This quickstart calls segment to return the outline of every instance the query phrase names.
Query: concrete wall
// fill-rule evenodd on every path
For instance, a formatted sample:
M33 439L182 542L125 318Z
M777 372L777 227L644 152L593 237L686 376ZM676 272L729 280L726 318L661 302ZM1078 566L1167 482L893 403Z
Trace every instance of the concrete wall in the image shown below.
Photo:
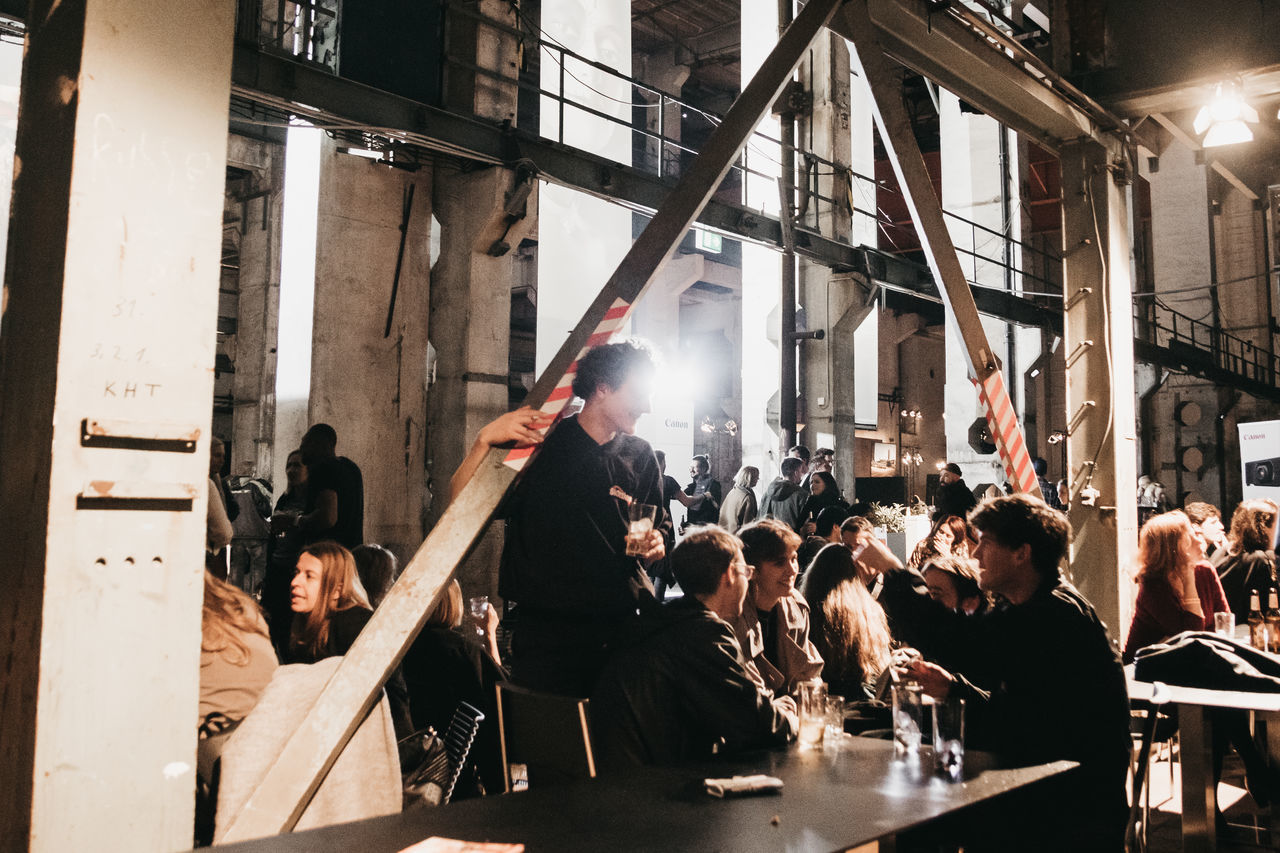
M310 421L330 423L338 432L338 453L354 460L362 469L365 485L365 541L386 545L403 561L423 540L422 512L425 499L426 358L429 296L429 240L432 199L432 174L427 168L411 174L338 152L332 140L326 140L321 161ZM416 185L391 334L383 337L400 239L404 193L409 185Z
M237 201L239 221L238 320L234 343L235 369L232 388L234 400L230 472L234 476L271 477L275 452L273 437L275 418L274 393L279 296L280 238L284 152L282 145L232 134L228 142L228 165L250 171L251 177ZM272 484L282 492L284 483Z

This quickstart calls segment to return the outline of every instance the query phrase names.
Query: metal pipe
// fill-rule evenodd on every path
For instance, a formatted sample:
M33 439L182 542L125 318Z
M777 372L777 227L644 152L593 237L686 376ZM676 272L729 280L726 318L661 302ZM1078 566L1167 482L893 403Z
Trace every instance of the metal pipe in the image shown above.
M796 258L793 248L789 246L782 252L780 331L780 432L784 451L797 443L797 361L798 343L794 338L796 327L796 299L797 291ZM795 114L788 109L780 115L780 132L781 150L780 163L783 208L778 215L790 219L794 208L795 186ZM778 25L781 33L793 20L793 0L778 0Z

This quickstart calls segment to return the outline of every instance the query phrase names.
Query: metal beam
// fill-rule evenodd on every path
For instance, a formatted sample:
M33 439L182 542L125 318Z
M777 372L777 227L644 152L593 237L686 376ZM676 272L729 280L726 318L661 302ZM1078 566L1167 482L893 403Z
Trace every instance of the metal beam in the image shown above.
M1106 142L1112 130L1126 131L1124 123L1087 99L1022 48L992 41L1000 36L994 32L986 38L948 12L925 0L872 0L867 5L878 43L892 58L941 85L980 110L1054 152L1065 143L1083 136ZM831 28L850 41L855 41L846 18L838 17Z
M279 833L292 827L333 762L380 694L382 685L397 666L465 554L487 526L490 517L530 455L525 451L493 448L429 535L288 741L222 839L229 842ZM569 399L573 363L585 350L621 327L633 303L642 295L717 187L814 38L820 33L842 0L810 0L776 45L670 197L645 228L528 395L527 403L557 415Z
M420 138L427 146L468 158L513 167L520 161L533 161L541 179L648 212L662 207L675 183L584 151L521 131L458 115L338 77L294 61L261 52L251 46L237 45L233 73L233 90L239 99L274 106L312 119L321 126L329 123L383 128L390 135L407 134ZM793 228L797 254L841 272L862 272L883 286L935 302L941 300L926 267L871 247L856 247L801 227ZM784 242L779 219L741 205L712 199L697 217L699 223L737 238L780 248ZM1061 330L1061 315L1026 298L981 288L974 293L980 312L1012 323Z
M1013 488L1038 494L1039 488L1022 432L1009 398L999 366L979 318L975 302L952 241L903 100L900 82L880 44L865 0L849 0L839 16L845 32L852 37L852 59L869 90L875 120L936 281L941 283L941 293L963 342L972 377L976 379L987 410L991 433Z

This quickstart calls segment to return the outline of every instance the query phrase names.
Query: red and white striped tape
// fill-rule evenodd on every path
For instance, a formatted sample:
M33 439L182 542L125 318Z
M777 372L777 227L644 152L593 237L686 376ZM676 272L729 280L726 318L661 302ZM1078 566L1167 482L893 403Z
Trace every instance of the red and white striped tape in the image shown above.
M978 386L979 400L985 408L989 431L999 455L1005 466L1007 477L1015 490L1043 497L1026 443L1000 370L995 370Z
M606 343L623 328L632 305L618 297L613 303L573 362L569 366L539 410L555 419L538 432L545 434L558 419L565 407L574 396L572 386L577 370L578 361L592 348ZM537 448L533 446L511 449L504 460L504 464L518 472L525 466Z

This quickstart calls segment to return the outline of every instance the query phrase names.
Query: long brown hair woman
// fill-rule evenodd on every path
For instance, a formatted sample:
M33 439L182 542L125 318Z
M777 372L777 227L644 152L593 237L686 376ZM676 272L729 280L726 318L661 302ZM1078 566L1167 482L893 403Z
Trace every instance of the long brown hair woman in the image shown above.
M291 588L291 608L294 614L294 623L287 656L287 663L313 663L324 658L345 654L372 614L367 595L360 581L352 553L336 542L326 541L306 546L300 554Z

